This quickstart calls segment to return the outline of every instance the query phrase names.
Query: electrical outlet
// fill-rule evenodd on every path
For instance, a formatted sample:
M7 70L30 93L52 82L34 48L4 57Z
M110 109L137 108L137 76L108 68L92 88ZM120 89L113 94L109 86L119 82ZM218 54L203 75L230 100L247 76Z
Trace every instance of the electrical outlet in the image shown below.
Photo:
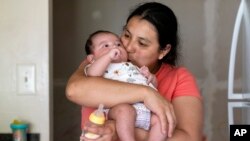
M35 94L35 65L31 64L32 65L20 64L18 65L17 66L17 88L18 94Z

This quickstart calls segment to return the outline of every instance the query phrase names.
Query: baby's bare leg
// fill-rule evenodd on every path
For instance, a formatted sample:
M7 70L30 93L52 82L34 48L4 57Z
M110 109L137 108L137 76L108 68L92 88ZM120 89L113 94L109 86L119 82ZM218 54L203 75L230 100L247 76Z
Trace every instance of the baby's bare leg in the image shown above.
M167 134L164 135L162 132L160 123L159 119L156 115L152 114L151 117L151 125L150 125L151 127L149 131L149 136L148 141L166 141L167 137Z
M136 114L135 110L133 106L129 104L120 104L116 106L112 108L111 108L108 115L110 119L112 119L116 121L116 129L118 136L121 141L135 141L135 132L134 134L135 128L135 120Z

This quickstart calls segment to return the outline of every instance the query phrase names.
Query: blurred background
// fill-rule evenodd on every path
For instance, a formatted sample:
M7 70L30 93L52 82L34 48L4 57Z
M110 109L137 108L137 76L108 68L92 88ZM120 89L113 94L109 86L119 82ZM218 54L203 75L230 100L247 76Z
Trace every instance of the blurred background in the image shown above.
M58 141L79 140L79 136L81 132L80 125L80 113L81 107L67 100L65 96L65 87L70 75L74 72L85 56L84 45L86 39L90 33L99 29L109 30L114 32L120 34L130 11L138 4L146 0L67 0L25 0L21 1L15 0L10 1L6 0L0 0L0 53L1 57L0 66L0 93L3 98L0 99L0 133L10 133L9 124L13 118L19 117L31 123L30 132L41 133L41 141ZM155 0L170 7L175 13L179 21L181 53L181 64L189 69L197 79L200 90L204 99L205 119L205 124L204 133L206 134L208 141L224 141L229 140L228 129L228 109L227 105L228 99L227 95L228 91L228 72L231 43L235 20L241 0L189 0L187 3L182 0ZM18 68L22 65L35 68L35 89L28 95L19 94L18 73ZM237 61L234 79L235 79L234 88L237 91L241 91L242 83L242 70L241 57L239 54L236 59ZM241 51L241 47L237 50Z

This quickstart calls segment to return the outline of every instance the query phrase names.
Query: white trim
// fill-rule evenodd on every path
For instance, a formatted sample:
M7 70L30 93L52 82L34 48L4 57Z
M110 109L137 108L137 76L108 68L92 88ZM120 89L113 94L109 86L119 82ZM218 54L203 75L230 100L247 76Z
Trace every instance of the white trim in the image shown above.
M228 99L244 99L243 94L240 93L236 94L233 92L234 86L234 74L235 66L236 52L238 40L239 33L240 31L240 27L242 20L244 8L245 2L246 1L242 0L240 4L236 18L234 29L233 35L232 38L231 50L230 57L229 67L228 84Z

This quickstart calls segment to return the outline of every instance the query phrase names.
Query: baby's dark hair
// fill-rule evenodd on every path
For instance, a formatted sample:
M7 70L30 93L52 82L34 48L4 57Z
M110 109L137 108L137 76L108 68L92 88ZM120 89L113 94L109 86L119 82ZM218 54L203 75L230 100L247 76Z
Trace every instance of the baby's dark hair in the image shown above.
M116 36L119 36L114 33L110 31L102 30L98 30L96 31L89 35L89 36L85 44L85 50L87 55L91 54L92 52L91 47L93 43L92 40L93 37L97 35L102 33L113 34Z

